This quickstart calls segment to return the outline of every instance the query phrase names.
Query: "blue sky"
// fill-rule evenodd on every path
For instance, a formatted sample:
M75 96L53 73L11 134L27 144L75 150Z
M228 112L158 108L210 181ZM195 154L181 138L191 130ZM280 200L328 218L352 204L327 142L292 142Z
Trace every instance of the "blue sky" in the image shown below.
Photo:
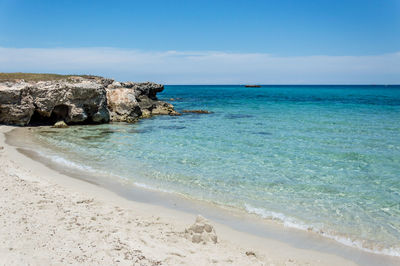
M88 1L34 1L0 0L0 71L30 71L34 72L89 73L105 75L120 79L153 80L166 83L310 83L400 83L400 0L360 0L268 1L226 1L222 0L206 1ZM33 62L42 57L41 64Z

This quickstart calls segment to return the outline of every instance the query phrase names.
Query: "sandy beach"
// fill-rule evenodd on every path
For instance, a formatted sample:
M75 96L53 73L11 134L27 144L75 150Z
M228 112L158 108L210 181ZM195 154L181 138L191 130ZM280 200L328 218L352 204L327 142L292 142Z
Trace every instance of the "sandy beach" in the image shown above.
M296 248L272 239L261 238L233 230L226 226L209 221L215 230L218 239L217 244L206 240L201 243L193 243L185 231L195 222L196 216L191 214L176 211L157 206L130 201L100 187L60 174L29 158L20 153L13 147L5 143L5 134L14 128L1 125L0 148L1 165L0 170L1 181L0 222L1 226L0 257L0 264L9 265L77 264L160 265L187 264L194 265L223 264L246 265L353 265L354 263L338 256L310 250Z

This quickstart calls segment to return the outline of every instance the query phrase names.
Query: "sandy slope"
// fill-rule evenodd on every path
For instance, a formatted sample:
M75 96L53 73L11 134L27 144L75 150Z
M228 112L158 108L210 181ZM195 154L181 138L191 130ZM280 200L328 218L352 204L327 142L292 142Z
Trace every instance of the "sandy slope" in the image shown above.
M129 201L99 187L60 174L22 155L13 147L6 144L4 133L13 128L0 125L0 264L11 265L29 264L34 265L62 264L143 265L178 264L201 265L217 264L252 265L351 265L352 263L339 257L310 250L297 249L275 240L261 238L238 232L219 224L215 224L218 239L218 243L195 244L185 238L184 230L194 222L195 216L156 206Z

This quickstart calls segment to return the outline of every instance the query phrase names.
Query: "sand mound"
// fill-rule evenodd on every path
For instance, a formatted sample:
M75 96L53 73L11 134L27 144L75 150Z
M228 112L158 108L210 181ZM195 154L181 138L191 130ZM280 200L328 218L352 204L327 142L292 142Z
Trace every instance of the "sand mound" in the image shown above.
M196 219L194 224L185 230L185 237L189 240L194 243L201 243L205 244L210 242L215 243L217 243L217 236L215 231L213 227L208 220L203 217L199 214Z

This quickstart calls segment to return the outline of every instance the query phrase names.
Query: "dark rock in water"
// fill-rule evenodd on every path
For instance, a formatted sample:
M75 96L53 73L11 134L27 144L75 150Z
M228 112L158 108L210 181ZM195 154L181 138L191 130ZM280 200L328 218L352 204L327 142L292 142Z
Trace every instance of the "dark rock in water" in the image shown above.
M253 134L262 135L273 135L271 133L262 131L258 131L260 132L253 132Z
M83 136L80 138L88 141L99 141L104 140L109 138L111 134L107 133L109 134L105 134L102 132L99 134L89 135Z
M54 131L44 130L39 132L42 134L54 134L58 132L56 131Z
M159 128L165 129L169 129L176 130L184 129L187 127L183 126L171 125L173 126L160 126Z
M136 129L131 129L126 132L130 133L148 133L152 131L153 131L153 127L144 127L146 128Z
M75 76L59 80L24 82L24 80L10 81L0 81L0 124L21 125L51 125L61 120L68 124L84 124L116 122L135 122L139 119L156 115L180 115L174 109L173 105L158 100L156 94L164 89L163 85L150 82L141 83L127 82L117 82L113 80L99 77L90 78Z
M258 88L262 86L258 85L245 85L245 87L257 87Z
M205 110L183 110L182 113L190 113L205 114L211 114L212 112Z
M119 132L118 130L104 130L100 132L100 135L108 135L113 134Z
M252 115L242 114L227 114L225 117L229 119L236 119L249 118L253 117Z

